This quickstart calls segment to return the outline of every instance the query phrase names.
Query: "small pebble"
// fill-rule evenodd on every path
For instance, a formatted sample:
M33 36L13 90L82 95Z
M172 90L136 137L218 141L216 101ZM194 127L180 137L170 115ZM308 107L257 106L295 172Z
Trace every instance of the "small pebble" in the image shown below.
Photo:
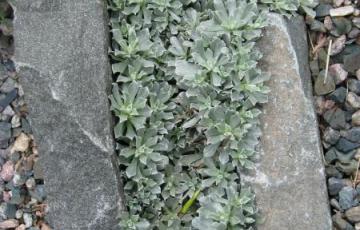
M6 115L7 116L11 117L15 115L15 113L11 107L12 106L8 106L3 110L2 114Z
M29 148L29 146L31 139L26 134L22 133L16 138L16 139L14 144L11 149L11 152L17 152L15 151L24 152Z
M330 127L328 127L324 132L323 136L323 140L330 144L336 144L340 137L340 132Z
M329 4L320 4L315 8L316 12L316 16L319 17L323 17L328 15L330 14L329 12L331 8L332 10L332 6Z
M13 178L12 180L13 184L15 187L19 187L25 184L26 180L26 178L22 175L18 174L20 173L15 173Z
M41 230L51 230L51 229L47 224L43 223L41 226Z
M349 32L348 37L351 39L357 38L360 34L360 30L358 28L354 28Z
M358 16L360 16L360 10L359 9L355 9L354 13L352 14L357 17Z
M352 230L354 229L350 223L349 223L345 220L343 218L341 214L341 212L340 214L339 212L332 216L332 218L334 226L341 230Z
M334 129L342 129L346 127L346 122L345 115L344 111L338 108L334 108L334 109L329 110L326 112L325 112L324 116L323 116L326 122Z
M15 80L9 77L10 78L7 78L5 82L1 85L0 90L0 91L4 93L8 93L15 89L16 82L15 81Z
M346 153L351 151L359 147L360 147L360 143L355 143L348 140L344 138L340 138L336 145L336 149L337 149L342 152L344 152Z
M7 148L8 146L8 142L11 137L11 124L7 122L0 122L0 147L3 148Z
M344 68L343 64L336 63L338 64L334 64L330 66L329 67L329 71L330 75L334 76L336 84L340 84L341 83L348 78L348 73Z
M345 16L350 15L354 13L355 9L353 6L346 6L337 8L334 9L330 9L330 16L335 17L341 16Z
M17 115L14 115L11 120L12 128L16 128L21 126L21 120L20 122L21 118Z
M10 182L13 177L15 173L14 170L14 165L12 161L7 161L3 166L1 172L0 171L0 176L3 180L8 182L9 180Z
M26 226L23 224L22 224L18 226L15 230L26 230Z
M33 190L35 188L36 182L34 178L33 177L29 178L26 182L26 186L29 190Z
M344 69L349 72L354 73L359 69L360 63L360 53L359 51L357 52L353 52L349 54L344 56Z
M332 56L338 54L345 48L346 36L347 35L343 35L341 36L334 41L331 49L331 53L330 53Z
M349 92L346 99L347 103L349 103L350 106L355 109L359 109L360 107L360 97L355 94L356 93L350 92Z
M353 207L353 206L357 205L358 202L355 198L357 194L356 190L350 186L348 186L342 188L339 193L339 201L340 207L344 210L346 210Z
M339 203L336 199L332 198L330 201L330 205L337 210L341 211L341 208Z
M347 81L347 85L350 91L352 92L360 95L360 81L358 80L352 79L350 79Z
M16 211L15 218L17 219L21 219L23 216L23 210L20 209Z
M348 130L344 131L342 131L340 132L342 137L343 137L352 142L359 143L360 141L360 127L354 127Z
M15 228L20 225L19 224L18 220L13 219L10 219L0 222L0 229L6 229Z
M334 0L334 4L336 7L340 7L344 2L344 0Z
M358 160L360 159L360 149L357 149L357 151L355 155L354 156L355 159ZM358 192L360 195L360 186L359 188L359 192Z
M32 215L28 213L24 213L23 216L24 223L27 228L31 227L33 222Z
M346 185L343 180L344 179L340 179L332 177L328 179L328 189L330 196L333 196L338 194L342 188L346 186Z
M355 230L360 230L360 223L356 223L355 226Z
M337 103L343 103L345 101L347 93L347 89L344 87L340 87L335 90L335 91L330 94L329 94L328 98L332 100Z
M326 29L330 31L331 30L333 29L333 23L330 16L326 16L324 20L324 25Z
M355 207L348 209L345 213L346 218L351 222L353 223L360 222L360 206L356 206L358 207Z
M360 110L356 112L352 115L352 124L356 126L360 126Z
M3 199L5 202L9 202L11 199L11 193L8 191L3 191L3 195L2 193L3 197Z

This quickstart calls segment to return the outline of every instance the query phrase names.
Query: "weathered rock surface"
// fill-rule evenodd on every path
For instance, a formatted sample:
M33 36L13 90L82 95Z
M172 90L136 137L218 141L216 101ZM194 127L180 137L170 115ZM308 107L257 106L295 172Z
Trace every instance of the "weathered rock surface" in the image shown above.
M258 229L275 230L284 230L294 227L298 230L327 230L332 229L322 157L317 121L313 106L310 72L309 73L305 25L300 17L289 21L276 14L269 14L270 26L264 31L264 37L260 40L258 46L264 54L260 66L263 71L271 75L271 80L267 83L271 89L269 103L264 106L262 120L263 136L261 142L261 153L255 171L244 179L253 184L257 197L257 202L265 221Z
M108 36L106 16L106 1L70 0L14 0L15 11L14 32L16 48L15 56L26 99L30 109L30 120L40 152L49 208L48 219L54 230L93 230L116 229L122 201L120 180L115 162L110 113L107 95L111 80L107 56Z

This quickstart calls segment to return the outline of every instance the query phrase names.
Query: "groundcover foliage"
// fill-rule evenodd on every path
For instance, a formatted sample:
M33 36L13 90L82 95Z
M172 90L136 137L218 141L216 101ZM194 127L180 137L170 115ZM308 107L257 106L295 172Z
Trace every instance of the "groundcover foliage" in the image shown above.
M261 36L261 30L266 24L265 8L290 11L296 10L301 1L294 5L275 0L262 0L266 5L258 6L258 1L248 0L110 0L109 5L111 17L112 46L111 55L113 61L112 68L116 81L113 86L113 92L110 97L112 110L118 119L115 129L120 166L123 172L126 206L126 211L121 216L120 229L148 229L207 229L211 230L242 229L251 229L256 219L257 210L254 203L254 193L240 181L240 172L253 166L252 161L260 134L258 118L260 114L258 105L266 102L269 90L263 83L269 78L255 67L262 54L255 48L255 41Z

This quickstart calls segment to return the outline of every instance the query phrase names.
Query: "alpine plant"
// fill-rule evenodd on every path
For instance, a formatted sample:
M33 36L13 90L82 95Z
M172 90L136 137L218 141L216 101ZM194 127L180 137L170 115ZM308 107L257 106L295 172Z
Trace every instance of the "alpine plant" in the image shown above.
M118 228L126 230L145 230L149 229L168 230L202 229L213 230L252 229L257 217L254 194L241 180L241 172L253 168L253 160L260 135L259 123L260 105L267 102L267 94L269 90L264 83L269 78L256 67L261 54L255 46L256 40L260 38L262 29L266 24L266 12L269 8L276 11L290 13L300 7L310 12L312 2L308 0L171 0L109 0L109 5L112 39L110 53L114 78L113 91L110 97L112 111L117 118L117 123L114 130L125 193L126 210L121 215Z

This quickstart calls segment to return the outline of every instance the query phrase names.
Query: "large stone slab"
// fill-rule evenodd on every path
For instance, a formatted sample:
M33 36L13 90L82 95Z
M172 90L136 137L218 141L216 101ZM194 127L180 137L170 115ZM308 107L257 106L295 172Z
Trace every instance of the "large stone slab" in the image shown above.
M290 21L286 20L281 16L274 14L269 14L270 26L265 29L263 38L257 44L264 54L259 67L266 73L271 75L271 80L267 83L271 89L269 103L264 106L262 118L262 126L263 134L261 142L261 152L256 171L245 179L254 185L257 196L257 202L265 221L258 229L271 230L286 230L290 229L303 230L327 230L332 229L328 203L328 199L317 120L313 106L311 79L308 63L308 48L306 37L305 25L302 18L298 17Z
M114 146L111 125L111 117L107 95L111 81L107 56L108 40L106 13L106 1L100 0L14 0L15 11L14 32L16 49L15 56L26 100L30 108L29 117L39 149L44 175L49 211L47 217L54 230L103 230L117 229L118 218L122 203L121 186L114 156Z

